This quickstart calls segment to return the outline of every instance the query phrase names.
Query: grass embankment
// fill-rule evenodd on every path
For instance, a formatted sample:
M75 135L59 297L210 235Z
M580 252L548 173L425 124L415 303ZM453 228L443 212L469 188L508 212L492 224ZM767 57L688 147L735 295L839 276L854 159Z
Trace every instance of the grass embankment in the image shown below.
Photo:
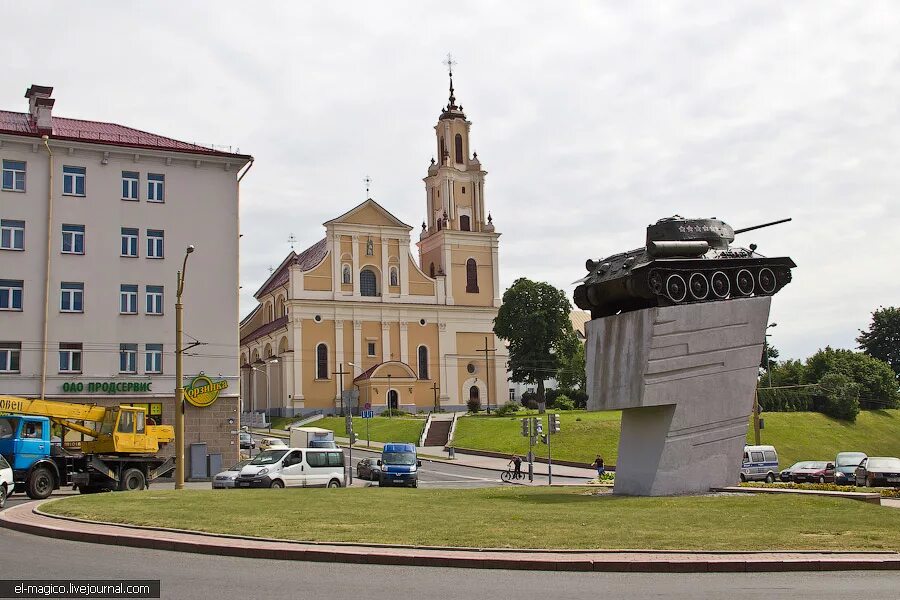
M42 505L42 509L55 514L110 522L172 527L218 533L325 542L330 541L474 547L735 550L900 550L900 511L860 502L820 497L750 496L647 498L594 495L582 488L514 488L465 490L352 488L339 490L309 489L210 491L195 490L116 493L72 497ZM399 515L431 515L437 506L443 515L455 515L459 518L422 518L412 521ZM749 527L740 524L771 523L772 515L778 515L777 527Z
M368 420L368 431L371 440L379 442L396 442L417 444L425 423L425 418L405 417L395 417L391 418L379 416ZM309 424L309 426L322 428L334 431L336 437L349 437L345 429L345 417L326 417ZM367 439L366 419L353 417L353 429L358 439L363 441Z
M841 451L860 450L872 456L900 456L900 410L862 411L854 423L837 420L818 413L763 413L765 427L761 433L761 443L774 445L778 449L780 466L786 467L800 460L829 460ZM595 412L572 411L561 413L561 432L552 439L552 451L555 458L591 463L599 452L609 464L614 464L617 458L621 413L617 411ZM479 415L459 419L453 444L458 447L488 450L513 454L528 452L527 439L521 436L521 417L490 417ZM538 456L546 456L546 446L540 443L535 450ZM753 427L748 430L747 443L753 444Z

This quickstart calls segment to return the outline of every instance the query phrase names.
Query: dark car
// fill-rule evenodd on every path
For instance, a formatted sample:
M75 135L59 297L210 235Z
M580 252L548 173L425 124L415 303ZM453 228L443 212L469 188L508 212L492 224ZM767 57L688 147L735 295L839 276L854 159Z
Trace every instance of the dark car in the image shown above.
M867 456L864 452L841 452L837 454L835 462L836 467L835 478L835 483L839 485L855 485L855 473L856 469Z
M362 458L357 465L357 475L359 479L374 481L378 481L380 477L381 471L380 467L377 464L377 459L373 458Z
M835 466L833 462L817 461L812 461L807 463L802 467L797 469L792 472L792 481L796 483L830 483L834 482L835 476Z
M806 468L815 463L815 461L800 461L781 471L779 475L780 481L785 482L792 482L792 475L794 471L804 468Z
M874 487L879 486L896 487L900 487L900 459L893 457L869 457L864 459L855 472L856 485L861 486Z
M240 432L240 449L253 449L257 446L255 442L250 434L245 432Z

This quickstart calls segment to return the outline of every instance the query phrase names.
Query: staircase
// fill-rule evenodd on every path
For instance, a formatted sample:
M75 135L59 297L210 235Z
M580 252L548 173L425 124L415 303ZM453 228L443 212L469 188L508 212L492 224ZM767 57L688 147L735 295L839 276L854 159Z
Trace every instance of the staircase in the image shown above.
M447 444L452 423L450 420L441 420L433 419L430 425L424 444L424 446L440 446L442 447Z

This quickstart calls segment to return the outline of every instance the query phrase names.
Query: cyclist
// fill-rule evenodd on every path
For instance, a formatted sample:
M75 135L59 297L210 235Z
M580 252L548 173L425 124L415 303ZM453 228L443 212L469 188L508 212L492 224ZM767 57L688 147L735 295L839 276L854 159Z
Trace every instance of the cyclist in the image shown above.
M522 459L517 455L513 455L512 460L511 458L510 464L514 467L514 471L513 476L517 479L522 477L521 467Z

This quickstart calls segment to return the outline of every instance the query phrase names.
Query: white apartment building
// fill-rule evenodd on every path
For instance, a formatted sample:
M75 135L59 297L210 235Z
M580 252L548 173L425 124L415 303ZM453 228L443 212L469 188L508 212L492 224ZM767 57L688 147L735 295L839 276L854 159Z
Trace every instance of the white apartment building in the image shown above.
M213 404L204 408L187 405L185 444L206 442L209 453L220 453L226 462L238 456L235 428L239 398L238 329L239 179L253 161L249 155L223 152L114 124L56 117L51 87L32 85L27 91L28 112L0 111L0 363L0 393L106 405L141 404L156 423L174 423L176 278L190 244L196 249L189 257L183 298L185 342L201 341L184 359L185 386L202 375L228 384Z

